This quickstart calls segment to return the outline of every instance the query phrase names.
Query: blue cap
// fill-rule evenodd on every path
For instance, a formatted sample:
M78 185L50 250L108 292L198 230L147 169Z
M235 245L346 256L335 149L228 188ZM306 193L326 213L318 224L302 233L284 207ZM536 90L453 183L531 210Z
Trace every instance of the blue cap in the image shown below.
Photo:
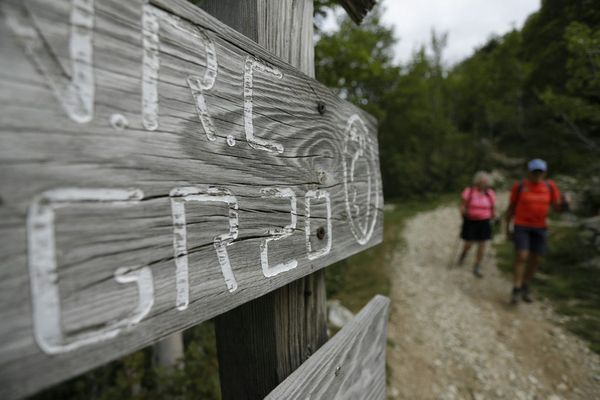
M540 159L534 159L528 162L528 170L531 171L539 170L543 171L547 171L547 164L544 160Z

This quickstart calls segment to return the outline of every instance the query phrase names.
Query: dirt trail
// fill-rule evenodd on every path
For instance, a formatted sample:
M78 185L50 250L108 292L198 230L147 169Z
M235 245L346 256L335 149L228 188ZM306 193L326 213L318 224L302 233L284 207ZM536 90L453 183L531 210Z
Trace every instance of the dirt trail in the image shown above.
M471 274L472 253L464 266L448 268L448 262L454 251L460 222L456 207L444 207L417 216L409 221L404 231L407 246L396 254L393 261L394 269L388 352L389 378L388 398L397 399L586 399L600 399L600 358L589 350L583 342L562 328L548 305L539 302L511 307L508 303L511 286L509 280L496 269L493 255L486 258L483 268L484 279L477 279Z

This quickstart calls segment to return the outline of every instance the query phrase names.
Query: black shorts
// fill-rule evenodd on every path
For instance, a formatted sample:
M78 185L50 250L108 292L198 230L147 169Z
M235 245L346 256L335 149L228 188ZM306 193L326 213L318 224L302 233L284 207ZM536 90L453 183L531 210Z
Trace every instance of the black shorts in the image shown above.
M513 239L516 250L526 250L530 252L541 256L546 253L548 233L546 228L538 228L515 225L514 228Z
M478 220L471 220L464 217L461 232L461 238L466 241L486 241L491 239L492 235L491 223L490 219Z

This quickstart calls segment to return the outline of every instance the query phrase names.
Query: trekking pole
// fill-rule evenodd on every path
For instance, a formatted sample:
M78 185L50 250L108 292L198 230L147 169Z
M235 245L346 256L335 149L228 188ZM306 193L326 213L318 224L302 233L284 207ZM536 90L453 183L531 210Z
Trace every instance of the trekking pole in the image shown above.
M502 221L505 219L503 218L504 212L501 217L496 218L492 223L492 237L487 247L485 256L482 262L483 265L489 265L489 262L492 257L492 253L495 253L494 244L494 239L497 235L501 235L502 229Z
M453 254L449 261L447 268L447 269L451 269L453 265L454 265L456 261L456 257L459 249L459 245L461 237L460 233L460 231L454 243L454 249Z

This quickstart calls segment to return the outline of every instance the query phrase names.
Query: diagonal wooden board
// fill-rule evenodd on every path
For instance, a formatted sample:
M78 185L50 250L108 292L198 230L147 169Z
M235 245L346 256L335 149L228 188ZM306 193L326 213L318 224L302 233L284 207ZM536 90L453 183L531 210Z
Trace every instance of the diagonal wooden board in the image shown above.
M1 0L0 11L0 235L0 399L20 398L159 340L169 334L193 326L328 265L381 242L383 203L375 120L337 95L184 0L55 0Z
M386 345L389 298L377 295L360 312L360 313L267 396L264 400L305 400L309 399L346 400L354 399L369 400L385 400L386 384Z

